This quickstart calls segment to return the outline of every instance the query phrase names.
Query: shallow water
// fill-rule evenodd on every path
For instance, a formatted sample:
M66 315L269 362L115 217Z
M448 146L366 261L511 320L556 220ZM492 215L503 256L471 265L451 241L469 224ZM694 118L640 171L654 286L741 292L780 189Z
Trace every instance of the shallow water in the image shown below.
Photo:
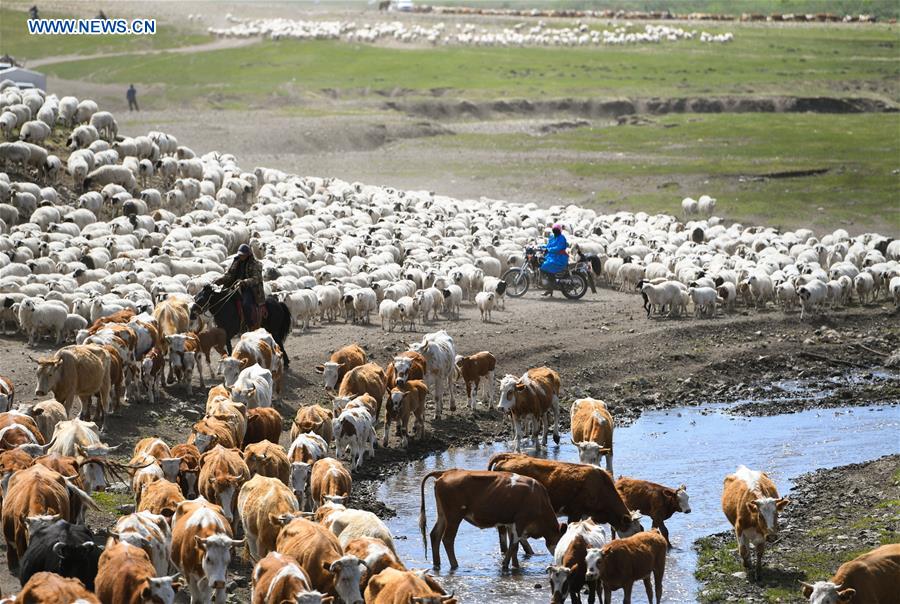
M786 415L754 418L734 417L721 412L725 404L663 411L647 411L630 426L615 430L615 472L672 486L686 483L691 500L692 514L676 514L667 523L674 548L669 554L663 590L665 603L695 602L698 585L693 576L697 556L691 546L696 537L731 529L719 506L723 478L743 463L752 469L767 471L783 495L791 489L790 478L812 470L860 462L900 451L900 406L863 407L813 410ZM522 570L502 574L496 530L479 530L464 522L457 536L456 549L461 568L449 572L445 552L441 551L444 566L437 576L465 602L544 603L550 599L545 568L553 562L541 539L530 541L537 555L522 559ZM430 470L451 468L484 469L492 453L512 450L514 443L495 443L477 448L455 449L409 464L385 482L379 490L379 498L398 513L389 523L401 558L411 568L430 568L430 551L426 560L418 528L419 478ZM546 456L565 461L578 461L577 451L564 434L561 446L551 446ZM429 531L435 519L432 480L425 492ZM639 582L633 592L633 602L647 602L643 587ZM622 591L614 592L614 601L622 602Z

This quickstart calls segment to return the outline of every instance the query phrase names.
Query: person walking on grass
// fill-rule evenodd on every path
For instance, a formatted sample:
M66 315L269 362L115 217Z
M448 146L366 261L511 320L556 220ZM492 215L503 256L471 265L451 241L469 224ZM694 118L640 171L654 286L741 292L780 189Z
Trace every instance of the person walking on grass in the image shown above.
M139 111L138 104L136 98L137 96L137 92L133 84L131 84L128 89L126 95L127 100L129 105L129 111Z

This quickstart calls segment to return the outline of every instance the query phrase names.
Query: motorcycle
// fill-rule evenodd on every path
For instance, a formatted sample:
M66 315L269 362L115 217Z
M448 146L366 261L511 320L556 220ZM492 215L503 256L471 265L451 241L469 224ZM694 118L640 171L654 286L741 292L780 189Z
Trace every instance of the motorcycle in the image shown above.
M506 295L515 298L522 297L534 283L535 287L546 290L559 289L567 299L580 299L585 295L589 283L592 279L590 273L590 266L584 262L578 262L555 274L555 282L539 270L544 260L544 252L539 248L530 246L525 248L525 259L522 266L511 268L504 273L501 278L506 284Z

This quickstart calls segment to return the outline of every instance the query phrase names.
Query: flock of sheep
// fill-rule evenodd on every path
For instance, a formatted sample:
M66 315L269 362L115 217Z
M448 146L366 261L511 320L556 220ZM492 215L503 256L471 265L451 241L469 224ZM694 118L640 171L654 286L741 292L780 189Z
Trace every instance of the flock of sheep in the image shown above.
M732 32L715 34L666 25L646 24L642 30L635 30L630 22L611 31L593 29L581 21L572 27L549 27L542 21L530 27L521 22L510 28L495 29L468 23L457 23L450 29L444 21L427 26L397 21L387 22L357 23L350 21L313 21L278 18L256 19L242 19L228 15L231 27L220 28L208 27L209 33L221 37L264 37L276 40L283 39L307 40L320 39L337 39L349 42L368 43L387 41L402 43L425 43L434 45L493 46L569 46L628 45L679 41L696 39L710 43L726 43L734 40Z

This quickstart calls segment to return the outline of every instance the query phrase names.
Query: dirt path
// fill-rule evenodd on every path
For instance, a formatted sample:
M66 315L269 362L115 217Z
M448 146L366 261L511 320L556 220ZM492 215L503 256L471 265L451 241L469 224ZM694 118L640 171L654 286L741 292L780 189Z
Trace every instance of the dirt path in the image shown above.
M169 53L185 53L206 52L243 47L256 43L258 39L246 38L220 38L204 44L149 50L140 51L141 56ZM28 61L26 67L34 68L50 64L123 56L134 54L133 52L123 51L124 52L100 53L81 55L77 54L63 55L45 57Z

